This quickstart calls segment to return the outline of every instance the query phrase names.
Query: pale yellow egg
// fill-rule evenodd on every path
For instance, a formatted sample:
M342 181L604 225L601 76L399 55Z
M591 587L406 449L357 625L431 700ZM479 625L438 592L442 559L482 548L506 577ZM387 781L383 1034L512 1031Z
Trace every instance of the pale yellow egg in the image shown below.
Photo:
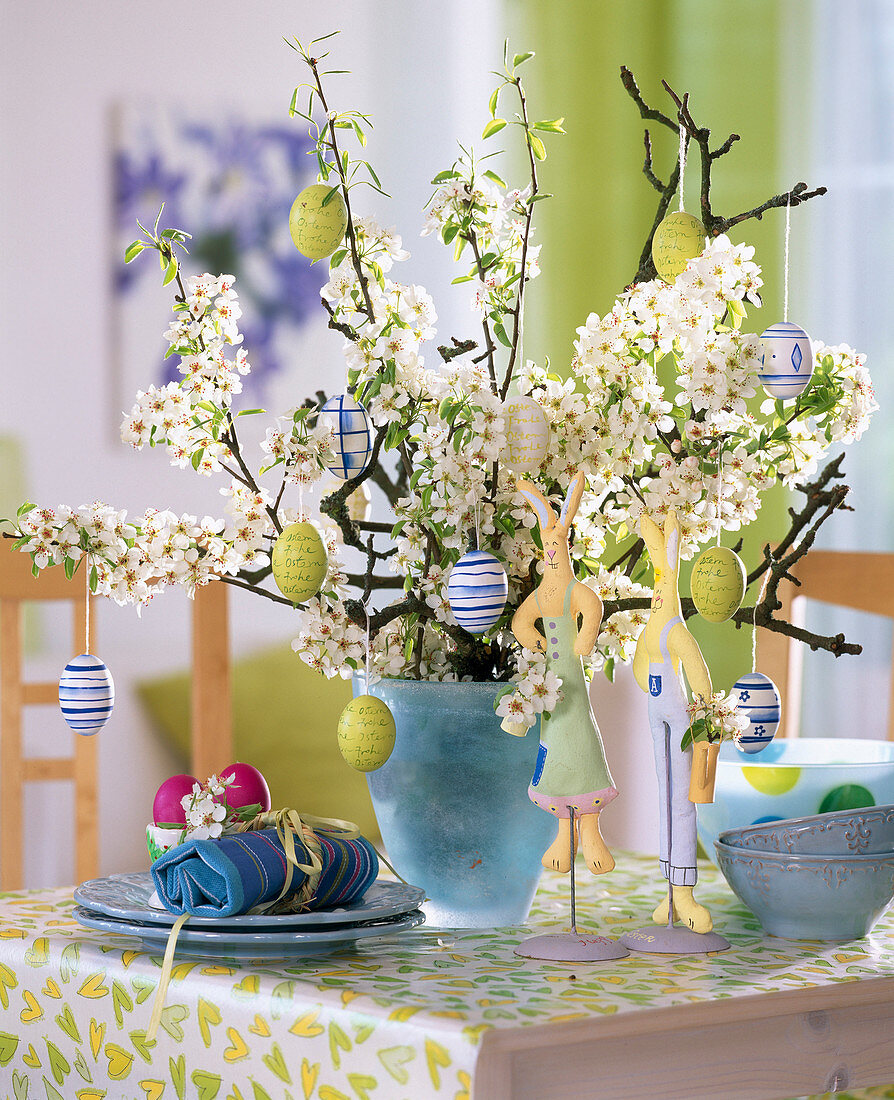
M538 470L549 449L550 429L545 413L537 401L528 395L508 399L503 410L506 443L500 457L503 464L516 473L522 473Z
M344 200L340 192L336 190L324 206L324 201L333 189L330 185L317 183L304 188L296 198L291 208L289 218L289 232L296 247L303 255L315 260L327 257L335 251L344 238L347 226L347 212Z
M364 772L376 771L388 760L394 748L396 733L395 721L392 713L385 702L371 695L363 694L350 701L339 718L337 735L339 749L346 762L355 769Z
M705 246L706 231L701 222L693 216L680 210L669 214L663 219L655 231L652 242L652 257L658 275L667 282L672 282L685 268L690 259L700 255Z
M746 575L744 566L738 555L729 548L713 546L704 550L695 561L691 576L691 596L700 615L710 622L719 623L728 620L741 605L746 585Z
M297 522L286 527L276 540L271 557L273 579L283 595L294 603L303 602L319 592L326 574L328 561L325 547L317 529L309 522Z

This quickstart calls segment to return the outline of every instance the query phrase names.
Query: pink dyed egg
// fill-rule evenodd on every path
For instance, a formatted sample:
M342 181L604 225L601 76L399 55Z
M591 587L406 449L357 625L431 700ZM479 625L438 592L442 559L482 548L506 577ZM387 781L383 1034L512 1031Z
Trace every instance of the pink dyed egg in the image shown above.
M261 813L271 809L270 792L265 778L258 769L247 763L238 762L230 765L220 773L222 780L234 776L234 782L227 787L226 798L228 804L232 809L260 803Z
M176 824L182 825L186 823L186 812L181 804L182 798L192 792L193 785L198 782L192 775L179 774L171 777L163 782L158 789L154 798L152 816L155 825Z

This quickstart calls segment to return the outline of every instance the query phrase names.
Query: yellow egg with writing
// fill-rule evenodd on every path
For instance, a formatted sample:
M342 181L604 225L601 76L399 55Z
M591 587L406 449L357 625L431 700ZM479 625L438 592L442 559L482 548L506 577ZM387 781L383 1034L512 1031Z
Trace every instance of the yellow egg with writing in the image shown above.
M689 260L701 254L705 246L706 231L701 222L693 216L681 210L667 215L658 226L653 236L652 245L652 257L658 275L667 282L673 282L684 270Z
M347 226L347 209L341 193L337 189L326 202L333 189L327 184L316 183L304 188L294 201L289 214L289 232L296 247L303 255L315 260L324 258L332 254L343 241Z
M705 549L695 561L691 576L691 596L700 615L710 622L719 623L728 620L741 605L746 585L746 575L744 566L738 555L728 547L716 546Z
M538 470L548 451L550 438L550 427L543 409L532 396L518 396L507 401L503 410L506 443L500 457L505 466L518 474Z
M274 544L271 559L273 578L283 595L294 603L302 602L317 594L322 586L327 570L328 560L326 550L319 532L311 523L302 521L286 526Z
M395 721L392 713L385 702L369 694L356 696L345 708L338 721L338 747L346 762L355 769L364 772L376 771L388 760L394 748L396 733Z

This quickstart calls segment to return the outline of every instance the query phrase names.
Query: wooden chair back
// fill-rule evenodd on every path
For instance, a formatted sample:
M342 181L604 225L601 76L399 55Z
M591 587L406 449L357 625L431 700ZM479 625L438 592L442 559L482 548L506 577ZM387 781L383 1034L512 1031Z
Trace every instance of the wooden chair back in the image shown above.
M778 594L782 607L776 614L799 626L804 626L806 599L872 613L894 619L894 553L855 552L813 549L798 562L793 572L801 583L799 587L785 580L780 584ZM804 645L779 633L759 629L757 643L757 669L774 680L784 701L794 705L784 705L780 736L797 737L803 672ZM894 668L889 686L888 739L894 741Z
M58 682L25 682L23 678L23 604L32 601L65 601L73 607L72 656L83 651L86 638L88 651L96 653L95 616L91 612L87 637L87 572L81 568L70 581L59 566L45 571L37 579L32 575L30 556L0 548L0 890L22 889L24 878L24 840L23 819L25 783L67 780L74 784L75 875L78 883L99 875L98 756L99 735L74 737L73 755L28 757L23 752L23 713L26 706L48 704L58 707ZM192 774L203 779L233 761L227 599L225 584L213 582L197 590L192 612ZM96 598L90 596L91 610Z

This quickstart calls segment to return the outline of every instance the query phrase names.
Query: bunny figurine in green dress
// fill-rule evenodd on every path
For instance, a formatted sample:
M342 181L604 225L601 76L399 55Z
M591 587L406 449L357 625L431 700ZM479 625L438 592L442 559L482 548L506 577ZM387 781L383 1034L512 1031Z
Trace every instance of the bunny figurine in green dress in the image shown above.
M544 570L541 582L519 607L512 620L512 632L524 647L546 654L547 667L562 679L562 696L552 715L542 718L539 753L529 792L530 800L559 819L557 838L542 857L545 868L569 872L572 841L576 850L578 837L571 835L572 814L578 825L580 843L587 866L596 875L613 869L615 863L600 833L599 814L617 795L605 758L600 734L591 707L581 658L594 648L602 619L602 603L594 591L574 578L569 549L569 532L586 484L581 470L571 481L560 515L533 484L520 480L518 487L537 514L543 546Z

